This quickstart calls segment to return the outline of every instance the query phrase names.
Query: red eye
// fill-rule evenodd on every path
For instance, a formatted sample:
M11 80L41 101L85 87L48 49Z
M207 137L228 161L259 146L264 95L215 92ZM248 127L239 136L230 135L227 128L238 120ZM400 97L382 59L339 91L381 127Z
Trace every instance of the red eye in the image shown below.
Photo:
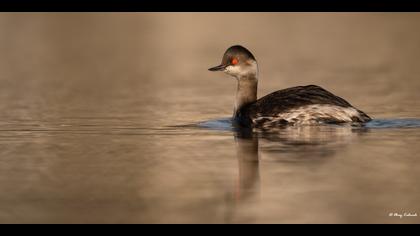
M232 65L234 65L238 64L239 61L237 60L239 59L233 58L231 62Z

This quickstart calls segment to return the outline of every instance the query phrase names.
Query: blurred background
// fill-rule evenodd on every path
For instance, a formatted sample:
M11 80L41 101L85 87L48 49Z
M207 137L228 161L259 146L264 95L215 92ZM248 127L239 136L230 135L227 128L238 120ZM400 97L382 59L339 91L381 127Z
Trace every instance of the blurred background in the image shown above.
M237 151L236 134L229 129L220 131L193 128L191 124L230 117L232 111L236 81L220 73L210 73L207 69L220 63L224 50L233 45L240 44L248 48L257 58L260 71L259 96L287 87L311 84L319 85L340 96L376 119L420 118L420 78L420 14L416 13L0 13L0 181L0 222L155 223L173 222L242 223L353 223L358 222L419 223L419 217L389 218L389 212L420 212L419 163L418 159L420 135L418 129L393 128L368 131L362 134L347 130L316 130L315 140L323 145L290 145L290 141L300 137L301 131L283 134L283 140L260 136L259 146L251 146L261 160L260 165L244 167L257 184L246 185L253 196L242 202L237 185L242 163Z

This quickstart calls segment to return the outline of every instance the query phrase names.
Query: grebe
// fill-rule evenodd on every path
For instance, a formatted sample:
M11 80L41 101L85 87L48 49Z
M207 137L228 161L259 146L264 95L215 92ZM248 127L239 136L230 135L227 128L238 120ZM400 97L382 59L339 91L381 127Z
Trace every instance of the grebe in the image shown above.
M221 65L208 69L211 71L222 71L231 76L235 77L238 82L233 117L234 121L243 126L250 127L260 127L265 128L288 125L340 124L342 123L357 124L359 125L372 120L368 115L352 106L350 103L318 86L314 85L292 87L274 92L263 97L257 100L258 70L258 65L256 59L249 50L242 46L236 45L227 49L223 56Z

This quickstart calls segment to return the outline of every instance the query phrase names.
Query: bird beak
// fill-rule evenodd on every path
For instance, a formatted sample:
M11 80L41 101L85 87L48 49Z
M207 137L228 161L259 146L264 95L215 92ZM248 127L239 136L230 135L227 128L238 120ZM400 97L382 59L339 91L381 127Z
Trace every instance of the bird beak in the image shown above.
M210 71L223 71L227 66L228 65L224 65L222 64L208 69Z

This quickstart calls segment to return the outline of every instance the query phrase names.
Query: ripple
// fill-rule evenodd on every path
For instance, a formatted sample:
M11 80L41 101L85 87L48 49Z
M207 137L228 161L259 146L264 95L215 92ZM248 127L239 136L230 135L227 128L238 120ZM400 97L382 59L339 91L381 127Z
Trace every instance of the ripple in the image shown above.
M410 118L405 119L375 119L365 124L362 128L372 129L376 129L399 128L420 128L420 119ZM194 126L202 128L213 130L228 131L235 131L235 128L232 122L232 118L220 118L222 119L217 119L200 122ZM321 125L324 126L336 127L341 127L341 125L330 125Z
M210 120L201 122L197 124L198 127L203 128L214 130L229 131L234 131L234 127L232 122L232 118L220 118L222 119Z
M420 128L420 119L375 119L371 121L367 123L366 123L365 127L368 128L376 129L395 128Z

